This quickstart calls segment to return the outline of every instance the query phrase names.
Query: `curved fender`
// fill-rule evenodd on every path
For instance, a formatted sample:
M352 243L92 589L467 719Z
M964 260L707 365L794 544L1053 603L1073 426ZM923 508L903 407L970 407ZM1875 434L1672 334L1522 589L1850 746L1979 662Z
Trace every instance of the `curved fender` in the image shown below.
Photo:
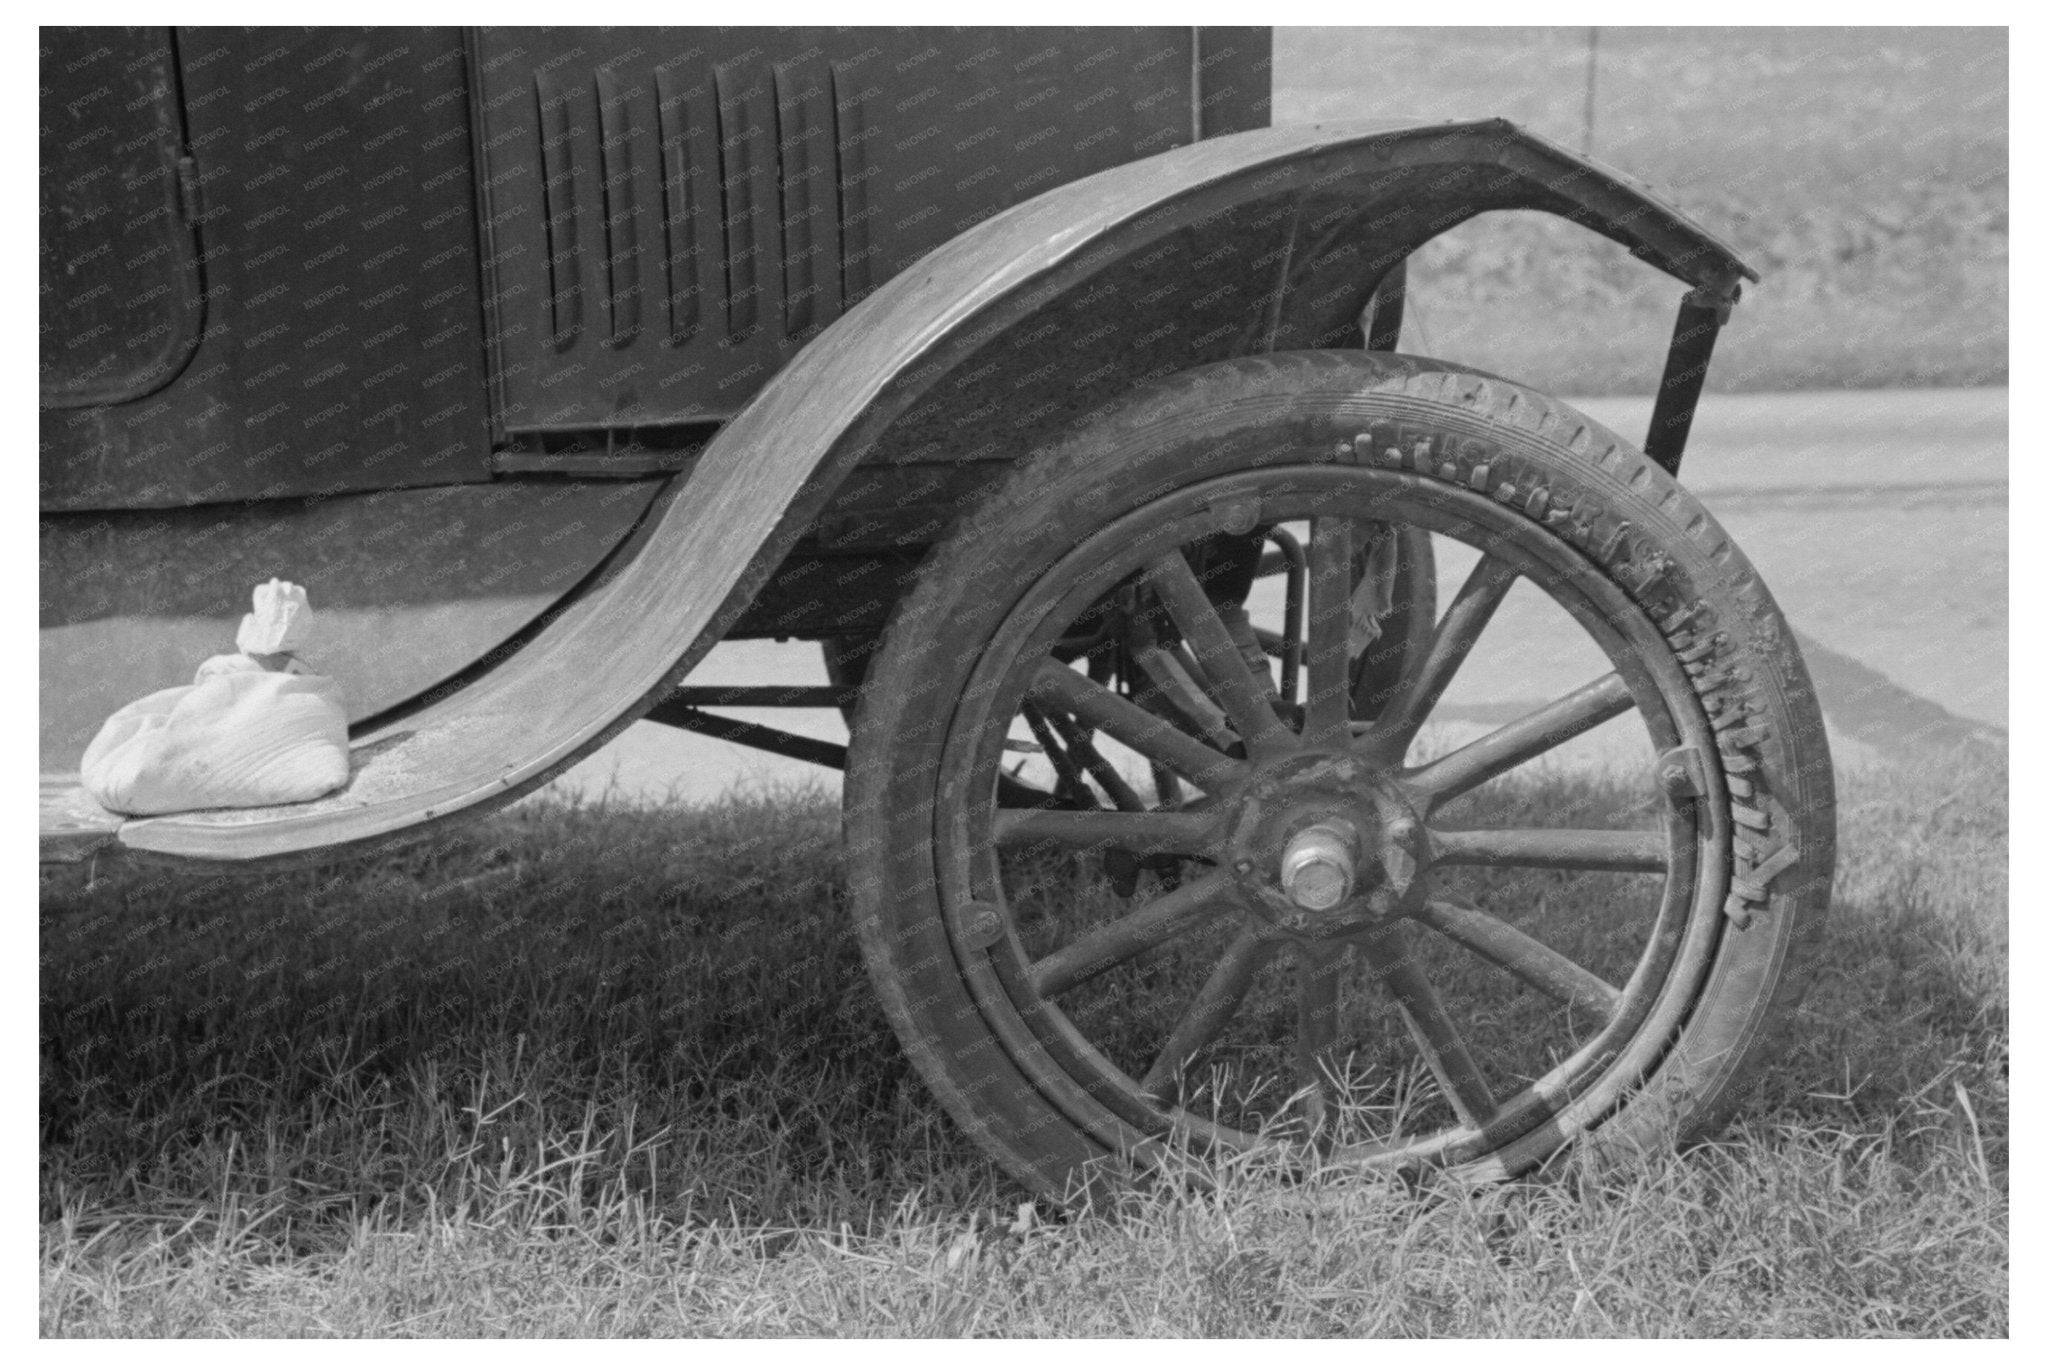
M670 488L614 563L501 661L411 709L375 720L351 737L356 770L343 793L301 806L127 820L114 836L125 847L177 860L302 861L342 854L511 800L609 739L673 689L733 623L855 465L865 460L1008 458L1146 377L1233 355L1307 344L1351 327L1375 284L1419 244L1484 210L1547 209L1593 229L1690 285L1727 290L1748 271L1729 250L1639 188L1503 121L1416 126L1313 125L1263 130L1196 144L1051 190L967 231L879 289L807 347L713 441L681 487Z

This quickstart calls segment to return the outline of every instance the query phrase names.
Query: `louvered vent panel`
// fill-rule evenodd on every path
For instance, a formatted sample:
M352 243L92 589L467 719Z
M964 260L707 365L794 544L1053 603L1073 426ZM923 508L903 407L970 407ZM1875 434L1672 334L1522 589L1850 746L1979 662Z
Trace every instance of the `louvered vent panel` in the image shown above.
M872 176L869 146L874 131L869 121L865 95L861 92L856 78L837 62L830 68L836 131L835 144L837 191L839 201L840 263L842 301L847 308L860 301L874 287L872 219L869 186Z
M775 114L772 92L766 69L738 64L716 68L714 82L718 97L721 180L724 194L725 262L727 281L727 334L730 339L744 338L759 325L765 311L764 296L773 291L772 306L780 306L780 241Z
M783 327L786 338L803 340L842 311L842 270L836 118L829 70L821 66L786 64L775 66L783 232Z
M608 322L607 341L613 347L627 347L639 336L641 327L641 277L640 220L638 188L642 169L658 151L651 124L643 116L648 94L641 77L623 75L612 67L600 67L596 74L599 139L600 200L604 227L604 295Z
M845 183L840 122L845 105L836 97L834 68L814 62L719 66L697 75L668 65L641 76L616 66L599 67L585 83L542 72L533 77L548 277L544 324L555 350L568 351L593 327L611 349L629 348L644 331L650 290L660 289L662 339L674 347L686 344L713 315L725 340L738 340L769 324L787 341L805 340L843 313L848 298L867 289L866 251L849 252L849 239L865 239L865 223L845 224L850 187Z
M500 431L577 443L584 433L705 424L730 418L790 357L885 280L974 223L1055 184L1185 140L1191 104L1186 30L488 29L473 37L489 261L490 315Z
M662 194L662 250L667 309L667 342L679 347L694 337L708 312L725 315L722 205L718 167L715 103L708 81L700 75L692 84L670 66L655 71Z
M583 296L577 182L578 90L544 72L534 76L541 181L541 204L545 233L546 315L543 322L555 350L568 350L580 338L583 322Z

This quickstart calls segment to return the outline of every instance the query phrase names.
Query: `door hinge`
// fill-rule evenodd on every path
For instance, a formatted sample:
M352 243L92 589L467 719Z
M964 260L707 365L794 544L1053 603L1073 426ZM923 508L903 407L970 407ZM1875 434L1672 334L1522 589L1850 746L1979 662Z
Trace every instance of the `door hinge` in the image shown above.
M199 219L201 207L200 182L195 160L190 155L179 157L176 163L176 176L181 212L188 225L196 225Z

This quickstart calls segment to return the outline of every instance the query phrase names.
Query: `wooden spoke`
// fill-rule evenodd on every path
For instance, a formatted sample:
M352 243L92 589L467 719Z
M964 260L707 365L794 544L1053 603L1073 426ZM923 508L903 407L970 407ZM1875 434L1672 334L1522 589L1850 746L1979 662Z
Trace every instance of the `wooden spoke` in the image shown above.
M1249 926L1233 940L1178 1022L1139 1085L1142 1092L1163 1099L1171 1097L1187 1064L1204 1047L1215 1040L1240 1007L1254 977L1271 952L1271 945Z
M1205 857L1212 850L1214 817L1210 813L1033 809L996 811L994 826L996 842L1002 848L1020 848L1042 843L1078 851L1124 850L1137 854L1176 854Z
M1633 697L1618 673L1610 673L1523 717L1503 726L1414 772L1412 785L1434 805L1469 790L1552 749L1633 708Z
M1304 736L1312 744L1336 744L1348 740L1351 693L1351 662L1352 526L1346 518L1327 516L1312 521L1309 553L1308 696Z
M1256 677L1234 637L1180 551L1176 551L1155 562L1145 573L1143 582L1157 593L1186 640L1207 679L1212 683L1234 730L1244 739L1249 752L1258 755L1294 748L1294 738L1275 712L1270 678Z
M1431 837L1433 861L1442 864L1533 867L1566 870L1656 872L1667 871L1667 840L1663 831L1556 829L1535 828L1433 831Z
M1208 792L1214 793L1239 781L1245 765L1209 747L1165 721L1054 660L1041 663L1029 695L1046 705L1062 708L1144 756L1165 765Z
M1096 804L1087 789L1080 769L1066 748L1053 734L1041 709L1027 701L1022 708L1022 713L1036 741L1054 767L1057 775L1056 794L1070 803L1092 806Z
M1031 983L1044 996L1056 995L1212 919L1232 907L1232 880L1226 873L1211 872L1158 897L1126 915L1088 933L1031 965Z
M1434 900L1428 902L1415 916L1432 928L1555 999L1585 1009L1604 1022L1613 1017L1622 992L1583 967L1506 922L1475 907Z
M1332 1116L1336 1072L1336 1057L1340 1012L1341 952L1318 958L1304 952L1299 955L1298 966L1296 1062L1298 1090L1305 1092L1305 1112L1314 1129L1325 1128Z
M1053 794L1019 780L1008 773L999 773L996 784L996 797L998 808L1003 810L1058 809L1061 804Z
M1283 608L1283 624L1281 647L1277 654L1281 667L1278 696L1291 704L1298 695L1303 657L1302 616L1307 561L1299 543L1286 528L1276 526L1267 531L1267 539L1279 549L1288 569ZM1232 633L1242 647L1258 653L1266 648L1259 631L1241 611L1231 623Z
M1379 981L1389 990L1404 1016L1414 1040L1460 1119L1476 1127L1488 1121L1498 1107L1490 1088L1450 1016L1420 968L1410 961L1403 944L1369 935L1358 943Z
M1194 727L1204 740L1221 750L1230 750L1239 740L1223 711L1199 685L1176 652L1155 644L1147 644L1132 649L1132 661L1142 674L1149 689Z
M1515 570L1499 560L1486 555L1475 565L1437 626L1422 660L1402 677L1381 711L1377 729L1398 739L1403 749L1427 719L1518 576Z
M1049 720L1063 740L1069 754L1073 756L1111 799L1118 809L1129 812L1143 811L1146 804L1115 767L1100 754L1087 734L1068 717L1054 714Z
M1162 807L1176 809L1186 804L1186 799L1178 779L1171 771L1155 761L1149 764L1159 802Z

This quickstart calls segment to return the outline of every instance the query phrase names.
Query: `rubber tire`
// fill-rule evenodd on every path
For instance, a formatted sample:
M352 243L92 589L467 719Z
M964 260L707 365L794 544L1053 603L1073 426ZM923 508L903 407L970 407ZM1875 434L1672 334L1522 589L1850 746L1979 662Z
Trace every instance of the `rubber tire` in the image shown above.
M828 682L831 686L863 688L871 664L882 647L880 638L873 636L823 637L818 642ZM842 704L839 708L850 732L855 722L859 703Z
M1607 1151L1665 1145L1715 1128L1744 1095L1744 1079L1796 1002L1824 915L1834 862L1833 776L1816 698L1788 625L1746 557L1694 498L1626 441L1562 403L1494 377L1424 358L1355 352L1301 352L1225 362L1155 382L1028 463L948 536L893 619L856 716L845 795L849 884L857 932L875 988L912 1061L953 1118L1019 1181L1054 1199L1132 1174L1127 1156L1147 1135L1086 1130L1028 1081L970 995L934 876L933 801L950 712L980 650L1033 580L1099 526L1165 493L1252 466L1351 460L1357 435L1369 433L1372 461L1398 460L1403 471L1490 495L1576 550L1647 611L1682 658L1706 713L1722 718L1723 750L1706 761L1740 766L1745 821L1756 852L1734 856L1734 879L1710 967L1684 1028L1642 1088L1586 1128ZM1573 1131L1474 1166L1480 1176L1512 1176L1583 1134Z

